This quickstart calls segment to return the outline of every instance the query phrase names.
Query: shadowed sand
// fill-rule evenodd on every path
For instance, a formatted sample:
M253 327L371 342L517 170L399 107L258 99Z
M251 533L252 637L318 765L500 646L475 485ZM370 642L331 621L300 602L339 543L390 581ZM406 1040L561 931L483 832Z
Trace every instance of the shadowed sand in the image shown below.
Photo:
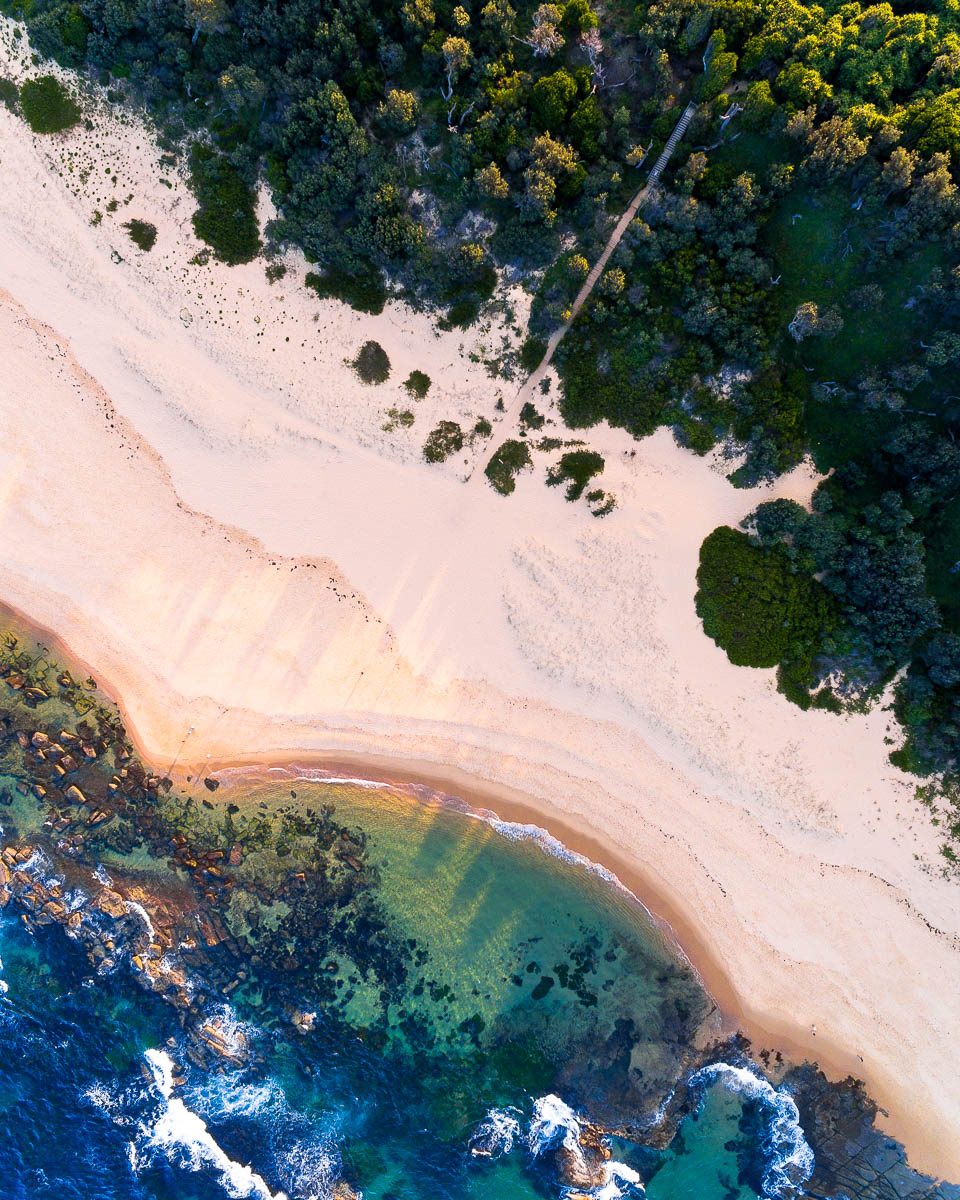
M117 695L144 752L162 769L175 761L203 771L240 761L328 762L391 779L416 778L517 819L531 819L617 872L674 930L729 1015L761 1040L863 1075L917 1168L960 1178L960 1085L953 1048L960 1042L960 889L939 874L936 833L912 799L913 785L888 765L887 713L842 718L794 709L776 694L772 672L736 669L702 633L692 604L698 548L705 534L778 494L806 500L815 481L802 469L764 491L735 491L718 465L679 450L664 431L639 444L604 426L586 435L608 462L601 483L618 497L618 509L602 523L543 484L544 457L509 500L462 484L463 461L427 468L418 451L436 419L490 416L511 387L470 358L509 333L497 328L436 336L427 319L391 304L378 319L349 312L302 289L303 263L291 255L288 278L271 289L259 263L236 269L192 266L191 205L180 180L161 186L158 149L141 128L98 114L95 128L38 143L12 115L0 110L1 346L0 597L56 633ZM383 388L365 388L344 362L368 336L385 346L394 370ZM91 227L104 161L114 167L130 206ZM118 224L132 215L155 222L160 236L152 254L136 252ZM415 368L436 381L426 401L412 405L401 382ZM413 428L384 431L386 409L397 404L417 409Z

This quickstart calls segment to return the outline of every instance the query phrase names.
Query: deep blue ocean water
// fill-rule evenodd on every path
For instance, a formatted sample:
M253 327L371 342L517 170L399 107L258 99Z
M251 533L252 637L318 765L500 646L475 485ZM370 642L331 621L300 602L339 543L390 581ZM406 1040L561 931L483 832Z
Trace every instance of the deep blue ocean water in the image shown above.
M250 1065L217 1072L190 1064L176 1010L140 987L125 964L98 976L59 926L29 932L11 905L0 914L0 1195L3 1200L133 1200L221 1200L225 1196L329 1200L344 1179L368 1200L519 1200L566 1195L557 1178L554 1151L577 1132L576 1101L600 1086L594 1066L571 1062L555 1092L528 1091L508 1069L488 1070L494 1038L434 1069L430 1056L374 1048L351 1028L362 1029L363 988L346 1007L354 1026L325 1020L321 1006L309 1037L297 1032L271 1008L270 995L234 996L221 1008L226 1024L238 1023L256 1052ZM335 794L345 820L366 830L382 875L381 894L397 926L415 935L431 971L431 988L411 987L409 1003L434 1041L460 1029L464 1011L477 1028L494 1028L515 1049L526 1036L547 1046L588 1047L631 1012L637 1015L634 1060L655 1069L657 1040L641 1036L662 1011L665 987L686 1003L687 977L671 975L670 954L641 910L602 879L462 814L410 803L387 805L360 788ZM791 1100L742 1064L707 1068L700 1080L701 1101L665 1151L613 1139L606 1179L590 1193L603 1200L646 1195L653 1200L738 1200L781 1195L787 1164L795 1181L809 1171L809 1155ZM584 944L596 952L580 983L539 984L561 952L581 963Z

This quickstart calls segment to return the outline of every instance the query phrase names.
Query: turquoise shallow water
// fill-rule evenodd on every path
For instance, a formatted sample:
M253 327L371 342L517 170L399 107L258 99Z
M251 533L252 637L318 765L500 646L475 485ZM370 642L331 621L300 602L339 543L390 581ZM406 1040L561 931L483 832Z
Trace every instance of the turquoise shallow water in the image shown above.
M808 1153L791 1101L744 1066L708 1068L695 1091L700 1101L666 1150L646 1146L660 1104L685 1069L691 1038L712 1007L696 980L635 900L603 878L530 840L441 805L381 790L281 778L266 783L224 786L216 802L245 812L272 813L282 804L334 805L333 821L351 829L376 906L324 913L312 945L318 959L309 972L277 973L276 957L305 951L293 937L299 893L280 903L255 890L233 892L225 918L231 934L251 951L251 965L226 1001L211 999L228 1028L238 1027L254 1051L245 1065L219 1071L189 1062L189 1043L175 1009L141 988L122 952L99 974L59 926L28 932L11 906L0 915L0 980L0 1193L4 1198L251 1197L331 1198L342 1180L371 1200L562 1196L558 1154L586 1117L616 1126L628 1136L609 1141L610 1163L587 1190L604 1200L646 1194L654 1200L735 1200L778 1195L809 1171ZM152 865L142 852L105 847L98 858L107 872ZM275 868L276 848L250 852L236 870L240 881ZM297 980L296 1011L312 1013L306 1033L291 1024L290 978ZM48 879L57 872L49 860L30 867Z

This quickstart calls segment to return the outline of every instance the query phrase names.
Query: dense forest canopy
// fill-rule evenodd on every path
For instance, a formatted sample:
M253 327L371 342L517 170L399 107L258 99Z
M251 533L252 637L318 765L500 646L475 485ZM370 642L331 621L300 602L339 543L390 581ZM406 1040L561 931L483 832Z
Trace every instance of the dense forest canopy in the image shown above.
M689 99L698 113L661 186L636 217L558 355L563 416L572 427L607 419L640 436L665 423L698 454L724 442L740 451L733 484L756 484L793 467L809 451L825 473L810 511L782 502L760 505L743 535L706 544L697 600L710 632L739 660L766 666L777 649L781 688L794 702L835 707L873 702L892 681L906 738L895 761L919 772L955 771L960 757L960 387L960 4L955 0L877 4L775 0L525 3L520 0L234 0L0 0L0 7L26 20L35 48L150 106L169 145L188 146L198 202L197 231L228 262L292 242L316 265L309 285L376 312L390 289L460 325L474 320L504 269L536 286L528 360L565 315L598 251ZM743 577L788 612L793 635L730 643L743 617ZM256 229L251 188L266 180L281 215L265 232Z

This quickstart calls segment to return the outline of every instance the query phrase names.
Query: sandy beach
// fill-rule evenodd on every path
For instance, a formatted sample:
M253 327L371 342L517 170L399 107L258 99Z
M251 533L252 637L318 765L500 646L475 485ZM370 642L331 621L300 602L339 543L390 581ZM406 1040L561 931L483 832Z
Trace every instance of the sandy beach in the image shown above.
M489 364L522 336L524 300L514 288L498 318L469 331L436 332L428 318L392 302L378 318L355 313L304 289L305 263L290 253L285 278L270 285L261 262L234 269L196 262L189 192L143 125L104 106L89 109L93 127L42 140L0 108L0 344L3 348L0 471L0 598L63 641L120 703L143 751L163 770L210 772L238 762L324 763L383 780L419 780L515 819L534 821L613 870L672 928L729 1016L761 1043L818 1059L833 1074L863 1076L916 1168L960 1180L960 1087L954 1050L960 1034L960 890L942 874L936 831L887 757L897 730L882 707L863 717L799 712L776 693L773 672L735 668L703 634L693 606L699 543L719 523L736 523L763 498L808 498L816 479L802 467L763 492L732 489L725 464L680 451L665 430L640 443L604 426L580 435L607 460L601 486L617 495L617 509L602 521L543 482L553 456L541 452L510 498L464 483L483 453L478 444L438 467L423 463L420 447L437 420L495 419L520 382L493 376ZM369 337L384 345L393 367L386 385L366 387L347 363ZM158 226L156 249L139 252L121 226L133 216ZM414 368L434 380L427 398L413 402L401 384ZM2 22L4 70L15 75L23 66ZM391 407L415 412L411 427L392 427ZM542 405L563 435L550 392Z

